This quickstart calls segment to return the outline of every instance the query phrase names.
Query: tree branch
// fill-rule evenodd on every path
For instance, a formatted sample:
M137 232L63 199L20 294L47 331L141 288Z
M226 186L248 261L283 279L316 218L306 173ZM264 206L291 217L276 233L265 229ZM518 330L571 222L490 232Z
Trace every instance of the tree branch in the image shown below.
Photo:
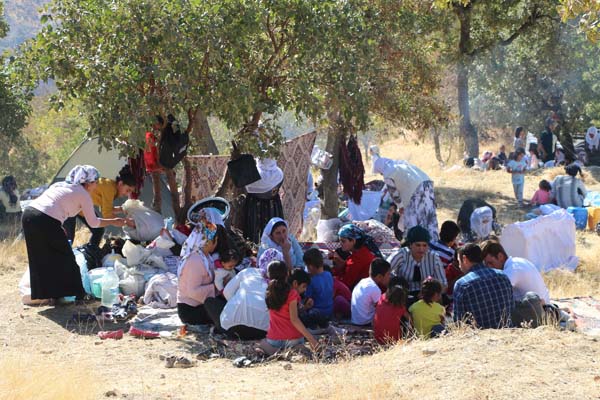
M507 46L511 44L514 40L534 26L539 19L545 18L554 19L551 15L541 14L537 7L532 10L531 15L527 18L523 24L518 28L507 38L498 42L489 43L482 46L467 53L467 55L472 56L476 56L496 45Z

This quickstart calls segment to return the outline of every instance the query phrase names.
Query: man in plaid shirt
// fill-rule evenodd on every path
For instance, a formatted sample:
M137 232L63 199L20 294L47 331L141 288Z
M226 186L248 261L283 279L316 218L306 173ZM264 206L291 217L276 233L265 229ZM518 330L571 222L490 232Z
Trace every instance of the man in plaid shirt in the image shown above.
M500 271L485 267L482 263L482 252L479 246L475 244L468 244L458 250L458 257L461 271L466 274L455 283L453 298L454 302L454 321L469 323L482 329L507 327L511 325L511 314L514 308L513 291L511 283L507 276Z

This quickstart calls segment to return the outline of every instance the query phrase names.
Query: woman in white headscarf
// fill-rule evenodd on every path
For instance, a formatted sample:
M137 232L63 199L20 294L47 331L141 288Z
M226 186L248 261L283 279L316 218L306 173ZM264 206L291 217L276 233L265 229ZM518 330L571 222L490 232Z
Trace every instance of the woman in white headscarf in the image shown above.
M599 151L600 149L600 136L596 127L595 126L591 126L587 131L585 138L586 144L586 148L590 151Z
M83 298L85 294L81 278L80 271L62 225L67 218L73 217L82 212L88 225L95 228L111 225L121 227L134 222L124 218L98 218L95 213L91 194L95 190L99 176L97 169L89 165L77 165L69 173L65 182L55 183L39 197L31 202L24 211L22 219L23 231L25 237L29 262L32 299L56 299L69 296Z
M284 260L288 267L293 269L299 267L303 268L304 266L302 249L294 236L289 233L287 222L281 218L276 217L269 220L262 233L260 245L258 252L258 256L259 258L266 249L276 249L284 255Z
M283 218L283 206L279 194L279 190L283 182L284 176L283 171L278 166L276 160L266 158L257 160L257 168L261 178L260 180L251 184L246 186L247 195L245 205L244 237L255 243L258 243L263 226L273 217L279 217Z
M258 340L264 338L269 325L269 315L265 300L267 285L267 277L268 265L273 261L284 261L283 254L275 249L268 249L259 257L257 268L246 268L236 275L226 286L223 292L225 299L219 298L211 298L207 299L205 306L218 331L243 340Z
M438 225L433 182L426 173L415 166L403 160L393 160L379 156L378 150L374 145L371 149L373 157L373 171L382 174L392 198L399 208L405 208L400 224L404 227L406 233L411 228L418 225L427 229L433 241L438 240Z
M188 324L207 324L212 322L205 309L204 304L207 299L215 296L214 275L214 266L210 254L215 251L217 244L217 226L207 221L205 217L201 217L195 224L194 228L186 240L181 251L181 258L177 273L178 277L177 304L178 314L182 322Z

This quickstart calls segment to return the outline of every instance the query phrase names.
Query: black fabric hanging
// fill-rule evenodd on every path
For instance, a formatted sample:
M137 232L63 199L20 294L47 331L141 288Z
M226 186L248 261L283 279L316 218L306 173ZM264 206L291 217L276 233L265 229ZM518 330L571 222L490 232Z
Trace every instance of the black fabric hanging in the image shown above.
M340 179L343 186L343 191L355 204L360 205L362 198L362 194L365 187L364 178L365 171L359 146L355 135L350 135L348 142L342 139L340 151Z

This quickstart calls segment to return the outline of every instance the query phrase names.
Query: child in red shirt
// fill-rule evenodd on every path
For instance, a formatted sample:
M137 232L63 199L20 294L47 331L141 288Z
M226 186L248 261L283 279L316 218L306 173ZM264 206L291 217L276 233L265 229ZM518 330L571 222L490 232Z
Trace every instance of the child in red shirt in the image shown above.
M386 293L382 295L376 307L374 319L373 318L374 335L375 339L381 344L386 344L396 342L402 338L402 319L409 323L411 319L406 307L407 293L407 289L400 285L399 279L392 278L388 286Z
M261 342L261 348L269 355L286 348L303 347L304 339L308 340L313 350L317 349L318 343L301 321L298 315L298 307L301 302L300 294L305 291L310 281L310 276L302 270L303 274L295 271L292 282L288 282L288 267L283 261L272 261L268 267L268 275L270 280L266 294L266 302L269 313L270 322L265 341Z

